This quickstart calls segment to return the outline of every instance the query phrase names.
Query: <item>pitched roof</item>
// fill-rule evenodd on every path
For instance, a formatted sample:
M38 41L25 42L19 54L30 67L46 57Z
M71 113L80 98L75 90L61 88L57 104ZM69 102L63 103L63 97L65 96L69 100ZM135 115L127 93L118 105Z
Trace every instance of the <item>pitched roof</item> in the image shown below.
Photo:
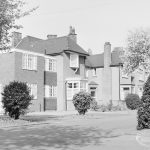
M51 39L44 40L28 36L26 37L20 42L16 48L27 50L28 50L41 53L45 53L51 55L59 54L60 53L66 51L70 51L85 55L88 55L88 53L75 42L73 40L66 36L62 37L55 38Z
M104 67L104 53L100 53L102 54L99 54L88 56L85 62L86 66L88 67L92 67L96 68L99 67ZM120 56L122 52L122 48L116 48L118 49L114 49L111 54L111 61L112 59L111 64L111 66L121 65L119 64L122 63Z
M97 85L99 84L94 81L92 81L88 84L91 85Z

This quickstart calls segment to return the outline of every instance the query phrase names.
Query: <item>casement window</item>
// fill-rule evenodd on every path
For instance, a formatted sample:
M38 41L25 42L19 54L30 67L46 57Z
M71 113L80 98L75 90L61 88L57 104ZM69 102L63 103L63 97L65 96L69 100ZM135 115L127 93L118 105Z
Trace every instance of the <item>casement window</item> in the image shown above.
M37 56L31 54L27 54L26 53L22 54L22 69L33 70L37 70Z
M96 68L95 68L93 69L92 70L92 75L94 76L98 75L96 73Z
M87 69L85 69L85 77L88 78L89 70Z
M27 83L28 86L30 90L30 95L33 96L33 99L37 99L37 84L31 84Z
M67 100L71 100L72 99L74 95L80 91L87 91L87 89L86 82L82 81L68 81L67 84Z
M70 54L70 67L75 68L79 68L79 55L77 54Z
M45 97L48 98L53 97L57 97L57 87L55 86L45 85Z
M45 71L51 71L56 72L56 60L47 58L45 60Z
M122 68L121 70L121 77L124 78L128 78L128 75L122 71L124 70Z

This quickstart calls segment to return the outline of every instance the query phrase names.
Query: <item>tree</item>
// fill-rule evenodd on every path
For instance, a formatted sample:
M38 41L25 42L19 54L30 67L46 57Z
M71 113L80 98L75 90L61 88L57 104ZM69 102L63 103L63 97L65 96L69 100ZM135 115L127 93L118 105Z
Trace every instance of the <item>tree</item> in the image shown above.
M35 8L29 9L31 10L23 11L22 9L23 7L26 3L22 0L0 0L0 50L5 50L10 48L10 30L13 29L18 29L22 27L23 26L18 25L15 23L16 19L18 19L24 16L28 15L32 12L37 9L37 7Z
M130 74L140 67L141 66L145 68L146 70L150 70L150 35L148 31L141 29L136 29L138 30L130 31L127 40L127 46L124 50L124 53L122 57L124 63L123 66L124 66L123 68L125 73Z
M149 76L144 86L143 95L141 99L141 104L139 108L138 109L138 113L137 111L138 115L138 122L137 129L140 130L146 128L150 129L150 76Z
M1 94L3 95L2 100L3 107L5 111L10 117L15 119L19 119L19 117L20 115L25 113L26 110L31 103L30 104L32 97L30 94L30 90L26 83L22 82L14 81L12 82L10 82L10 84L5 86L4 89L3 93Z
M140 29L141 30L136 30L129 33L127 40L127 46L124 52L123 60L124 64L123 63L124 71L128 74L129 74L133 72L141 66L148 72L150 71L150 34L148 31ZM137 129L139 129L150 128L150 76L149 76L144 86L143 94L141 100L140 104L138 107L137 117L138 121Z

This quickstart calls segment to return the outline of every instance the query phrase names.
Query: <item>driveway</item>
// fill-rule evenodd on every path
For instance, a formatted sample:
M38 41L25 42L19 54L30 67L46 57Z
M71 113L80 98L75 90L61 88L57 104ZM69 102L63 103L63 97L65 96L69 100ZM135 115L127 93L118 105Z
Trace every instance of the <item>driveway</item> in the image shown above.
M146 148L138 144L135 137L137 132L136 129L136 113L122 114L98 113L96 114L88 114L84 116L75 115L57 116L46 116L47 120L38 124L26 126L6 128L0 129L0 149L3 150L31 150L29 149L36 150L125 150L129 149L134 150L142 150L146 149ZM45 116L36 116L42 118Z

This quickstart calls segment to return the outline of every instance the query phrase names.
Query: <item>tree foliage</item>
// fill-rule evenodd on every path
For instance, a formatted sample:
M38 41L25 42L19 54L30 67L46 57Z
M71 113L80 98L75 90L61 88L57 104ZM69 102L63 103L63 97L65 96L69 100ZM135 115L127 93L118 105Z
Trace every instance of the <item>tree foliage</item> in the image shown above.
M3 95L2 99L3 107L6 113L8 113L8 114L11 118L18 119L20 115L25 113L26 110L31 103L30 104L32 97L31 95L30 97L30 90L26 83L22 82L15 81L11 82L10 83L10 84L5 86L4 89L3 93L1 94Z
M141 29L136 29L138 30L130 31L128 36L127 39L127 45L125 49L124 48L124 53L122 57L124 64L124 72L128 74L132 73L133 72L138 68L141 66L148 70L150 69L150 35L148 31Z
M24 2L26 1L20 0L0 0L0 50L5 50L9 48L10 46L10 30L13 29L18 29L22 27L23 26L18 25L15 23L16 19L18 19L24 16L28 15L32 12L37 9L37 7L35 8L29 9L31 10L23 11L22 9L26 3Z
M129 94L125 97L125 100L127 108L133 110L138 109L139 106L141 102L140 101L140 97L136 94L131 94L133 93Z
M85 115L85 113L86 113L89 108L90 110L90 106L92 101L91 95L89 93L82 91L74 95L73 99L73 103L75 107L75 108L78 112L80 115Z
M138 130L146 128L150 129L150 76L149 76L144 86L143 91L143 95L141 99L141 104L139 108L138 109L138 124L137 128Z

